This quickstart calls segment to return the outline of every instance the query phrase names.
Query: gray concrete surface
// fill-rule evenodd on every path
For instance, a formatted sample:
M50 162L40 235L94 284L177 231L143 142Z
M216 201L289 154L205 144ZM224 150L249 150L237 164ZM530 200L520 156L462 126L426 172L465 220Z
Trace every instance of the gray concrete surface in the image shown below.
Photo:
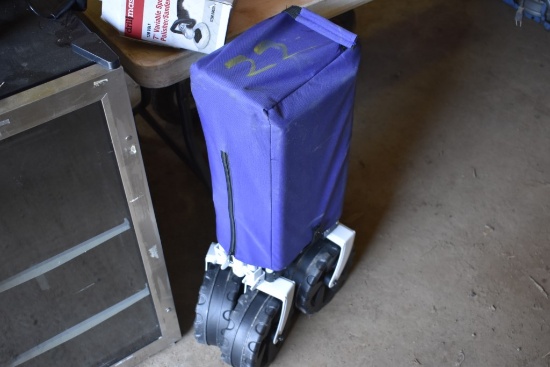
M362 42L362 63L359 77L350 174L342 221L357 231L358 256L348 283L328 306L313 317L300 316L273 367L298 366L440 366L459 367L550 366L550 227L550 33L528 19L520 29L514 26L514 11L499 0L461 1L423 0L410 1L378 0L357 9L357 30ZM179 317L184 336L180 342L143 363L143 367L223 366L218 349L197 344L193 339L192 324L197 292L203 272L203 256L210 242L215 240L213 210L208 194L188 169L138 120L149 179Z

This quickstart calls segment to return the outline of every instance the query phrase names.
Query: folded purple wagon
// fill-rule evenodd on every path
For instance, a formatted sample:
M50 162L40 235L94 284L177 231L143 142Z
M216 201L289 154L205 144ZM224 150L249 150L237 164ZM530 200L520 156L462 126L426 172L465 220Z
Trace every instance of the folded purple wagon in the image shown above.
M191 69L191 85L205 136L211 173L216 217L217 244L212 246L207 257L207 273L197 308L196 331L198 341L221 346L223 359L234 366L265 365L261 357L254 354L248 355L239 347L252 341L240 339L238 327L251 328L244 320L256 303L265 302L278 310L272 333L255 337L278 342L293 304L306 313L316 312L320 307L311 304L320 290L307 283L306 278L331 279L319 287L324 288L322 298L330 299L347 263L353 242L354 232L339 223L346 184L355 92L355 82L360 56L356 35L305 9L291 7L284 12L258 24L215 52L199 60ZM230 311L234 322L209 322L208 318ZM238 293L229 304L216 306L217 291L225 301L227 292ZM326 269L312 270L307 267L325 258ZM241 282L253 290L242 294ZM259 360L251 364L241 364L250 358Z

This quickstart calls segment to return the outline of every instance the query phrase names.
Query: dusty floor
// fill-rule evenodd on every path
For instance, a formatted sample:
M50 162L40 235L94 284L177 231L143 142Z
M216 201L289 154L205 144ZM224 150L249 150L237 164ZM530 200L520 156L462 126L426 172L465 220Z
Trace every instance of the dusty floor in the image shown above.
M521 29L514 26L514 11L500 1L378 0L357 9L357 28L363 47L358 87L350 175L342 222L357 230L358 257L350 279L331 304L313 317L300 317L273 366L499 366L550 366L550 225L550 33L531 21L525 20ZM179 343L143 363L143 367L223 366L218 349L197 344L193 338L192 324L197 293L203 272L203 256L210 242L215 240L213 210L209 195L198 180L144 124L138 121L149 180L183 335Z

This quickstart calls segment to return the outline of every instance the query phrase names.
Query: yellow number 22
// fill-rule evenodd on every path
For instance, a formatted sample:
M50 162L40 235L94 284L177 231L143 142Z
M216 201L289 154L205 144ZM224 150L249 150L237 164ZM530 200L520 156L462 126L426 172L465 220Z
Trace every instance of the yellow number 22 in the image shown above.
M270 64L260 69L256 69L256 64L254 60L243 55L239 55L227 61L224 65L228 70L235 66L241 63L246 62L250 62L250 67L247 76L251 77L257 75L270 69L276 66L276 63ZM257 55L261 55L267 50L271 48L277 49L281 51L281 60L285 60L292 57L301 52L306 50L299 51L293 54L289 55L288 50L286 45L282 43L278 43L270 41L262 41L254 47L254 51ZM315 48L311 47L307 49Z

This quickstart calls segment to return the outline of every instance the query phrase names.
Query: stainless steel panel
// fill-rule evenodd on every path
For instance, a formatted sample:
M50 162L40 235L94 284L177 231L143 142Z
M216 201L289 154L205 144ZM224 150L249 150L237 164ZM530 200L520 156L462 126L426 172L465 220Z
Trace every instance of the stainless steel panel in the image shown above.
M161 246L122 70L107 71L98 66L93 66L0 101L0 250L3 255L0 259L0 365L45 366L108 365L123 361L120 366L133 365L179 339L180 334Z

